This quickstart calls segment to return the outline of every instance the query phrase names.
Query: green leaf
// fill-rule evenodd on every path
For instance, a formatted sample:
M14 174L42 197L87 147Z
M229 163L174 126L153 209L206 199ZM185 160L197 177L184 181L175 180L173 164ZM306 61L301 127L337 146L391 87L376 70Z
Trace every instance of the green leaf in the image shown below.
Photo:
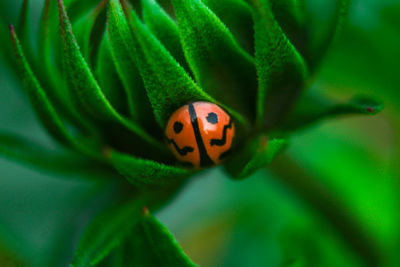
M124 239L130 234L133 228L139 220L142 207L146 204L140 199L134 199L124 204L119 203L119 204L102 212L89 224L81 238L72 263L71 266L76 267L82 267L93 266L100 262L104 258Z
M137 186L148 185L168 185L175 184L182 181L189 176L195 171L178 167L166 165L150 160L140 159L127 154L120 153L114 150L105 151L106 156L119 173L125 177L129 182Z
M342 27L349 10L351 2L351 0L336 0L336 10L333 18L330 22L330 24L327 31L325 32L323 37L315 42L311 42L308 47L308 49L305 54L305 58L311 71L315 71L315 70L319 65L330 47L333 41Z
M244 50L240 47L228 29L219 19L216 15L199 0L172 0L174 6L180 33L182 44L186 58L195 76L196 80L203 89L217 100L226 104L250 118L255 118L254 111L254 107L257 90L257 76L253 58Z
M142 0L143 15L143 19L145 24L148 28L154 35L164 46L182 67L184 67L188 72L189 68L184 55L183 50L180 42L179 31L178 27L176 23L155 0Z
M307 68L303 59L296 49L287 38L272 14L269 3L265 0L248 0L252 2L255 32L256 62L259 81L259 88L257 100L257 118L259 126L270 127L280 121L287 111L297 98L304 85L307 75Z
M22 42L23 49L26 51L27 56L31 61L32 55L32 53L30 44L31 40L30 36L31 30L31 26L29 12L30 11L29 7L30 1L28 0L23 0L23 1L19 16L19 20L16 29L17 34L19 35Z
M60 143L73 148L84 153L96 156L94 152L85 145L72 137L48 98L32 71L30 66L25 57L21 46L13 27L11 25L10 29L11 37L14 45L19 71L25 85L27 94L34 109L41 122L50 135Z
M315 122L333 117L358 114L365 115L374 115L380 112L383 108L383 104L367 96L357 96L346 102L341 102L328 99L314 93L310 91L300 98L294 111L288 117L283 126L284 130L292 130L303 127Z
M162 45L142 23L133 10L129 15L131 31L131 48L135 55L138 68L144 81L145 87L157 121L161 127L163 129L171 114L180 107L191 101L202 101L216 102L197 86L185 71ZM110 0L109 11L109 17L124 24L126 19L124 12L118 0Z
M154 120L149 118L152 113L150 102L146 94L146 91L136 63L136 57L134 53L134 46L129 26L127 21L123 13L116 13L112 3L110 3L107 17L108 23L107 33L110 43L111 50L115 65L124 87L127 97L130 114L133 119L134 120L139 122L147 128L151 128L154 124ZM147 116L143 116L143 114L148 114Z
M86 116L89 121L93 120L101 122L115 122L127 128L139 138L160 149L165 149L164 145L149 134L140 126L122 117L111 105L105 97L81 53L78 45L72 31L71 25L67 16L63 1L59 0L60 29L62 38L63 50L64 70L69 87L77 109L82 115Z
M96 70L95 74L101 88L104 94L111 104L114 107L122 114L128 114L128 103L124 87L123 86L120 77L117 72L111 52L111 49L108 37L106 35L102 41L100 45L96 66Z
M70 99L70 95L65 81L62 77L61 70L61 59L59 55L61 54L61 45L58 27L59 25L57 18L58 16L58 12L57 3L50 0L46 0L44 4L39 30L38 43L38 57L35 63L34 69L38 79L42 87L49 99L53 104L60 116L68 121L73 125L84 133L90 133L90 135L97 135L97 132L94 126L83 119L76 112Z
M249 53L254 54L254 35L253 22L251 10L250 6L246 2L242 0L202 0L202 2L214 12L223 23L224 23L240 45L248 51Z
M0 156L10 160L15 161L33 168L51 172L52 173L73 175L75 177L80 174L86 177L109 178L113 173L112 169L81 157L75 154L61 153L50 150L43 146L36 144L31 141L27 141L9 134L0 133Z
M233 157L225 164L225 168L232 177L236 179L243 179L248 177L255 172L260 169L265 167L272 161L274 157L282 151L287 145L287 141L283 139L269 139L265 136L261 136L252 141L241 150L237 155Z
M73 31L79 45L81 49L82 54L87 62L93 65L94 59L100 45L103 35L105 28L105 14L107 1L103 0L94 8L84 16L78 19L73 25Z
M134 230L130 239L129 239L125 248L125 264L129 266L153 266L176 267L192 267L197 266L184 253L182 249L167 228L162 225L156 218L152 216L146 208L144 208L142 216Z
M271 0L271 9L273 13L279 24L289 39L300 52L302 54L304 53L308 39L307 30L307 17L308 13L306 0Z

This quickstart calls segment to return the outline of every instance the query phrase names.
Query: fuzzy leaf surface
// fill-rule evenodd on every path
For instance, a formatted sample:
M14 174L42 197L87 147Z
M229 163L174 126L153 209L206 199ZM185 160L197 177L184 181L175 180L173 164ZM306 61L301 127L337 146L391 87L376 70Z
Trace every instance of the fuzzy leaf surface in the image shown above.
M178 108L191 101L204 101L215 102L212 98L197 86L185 71L176 61L160 42L156 38L142 23L133 10L128 16L131 29L132 44L131 48L134 52L139 70L144 82L148 97L152 106L155 117L159 125L163 129L170 115ZM109 16L115 17L115 20L119 20L123 21L125 17L123 9L118 0L111 0L109 7Z
M273 13L279 24L289 39L299 51L302 55L305 52L306 46L308 40L308 36L306 32L308 11L307 10L307 5L306 0L271 0L271 9Z
M71 25L67 16L62 0L59 0L60 26L63 48L64 69L67 81L77 109L80 113L86 116L88 120L107 121L111 121L119 123L137 135L137 138L141 138L150 144L161 149L165 147L161 143L150 135L140 126L122 117L111 105L102 92L87 63L84 59L80 51L79 47L73 34Z
M187 70L189 69L183 51L180 41L179 31L176 23L155 0L144 0L142 4L143 8L143 19L145 24L154 35L164 46L176 60L177 62Z
M107 22L108 20L107 34L110 44L111 52L119 75L123 84L127 98L130 114L134 121L138 121L143 125L148 126L152 126L152 120L147 119L150 116L143 116L143 114L152 114L151 106L145 90L143 82L139 72L134 51L134 44L128 23L123 12L113 7L115 3L110 2L108 7Z
M277 22L272 13L269 2L265 0L249 0L252 4L255 32L256 63L259 80L259 85L257 101L257 117L259 126L270 126L277 123L297 98L304 85L308 72L304 61L302 57L286 36Z
M97 52L102 39L105 28L105 13L107 1L103 0L93 9L84 16L80 18L72 25L74 34L81 49L81 52L87 62L93 65L94 60L93 60Z
M20 74L26 87L26 91L28 95L33 108L44 127L52 137L62 144L69 146L81 151L84 151L91 154L91 153L85 146L74 139L70 134L52 104L47 97L45 92L40 85L24 55L22 48L13 27L11 27L11 33Z
M218 17L227 27L241 46L252 55L254 54L254 35L253 22L251 10L250 6L243 0L202 0L202 2L214 12Z
M112 164L117 170L123 176L131 183L138 186L143 185L164 185L173 184L178 182L189 176L195 172L193 171L178 167L166 165L150 160L140 159L126 154L120 153L116 151L110 151L107 156Z
M217 100L226 104L250 118L254 118L254 104L257 92L257 76L253 58L243 49L238 44L229 30L210 9L198 0L174 0L173 3L178 24L182 44L186 58L195 76L196 80L203 89Z
M110 44L108 36L105 36L101 42L98 54L95 74L101 88L104 94L109 101L115 109L122 114L129 114L128 109L128 103L126 93L124 87L116 69L115 61L114 61L112 56Z

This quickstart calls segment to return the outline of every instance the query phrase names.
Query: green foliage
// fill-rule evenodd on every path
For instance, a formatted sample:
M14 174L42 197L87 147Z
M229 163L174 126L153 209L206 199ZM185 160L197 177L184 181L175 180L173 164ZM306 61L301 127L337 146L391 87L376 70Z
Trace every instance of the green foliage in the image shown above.
M133 227L137 224L143 205L143 200L137 199L135 199L108 209L97 216L86 229L81 239L73 261L71 265L75 267L84 266L93 266L97 264L131 232Z
M147 119L147 116L141 116L141 114L150 114L152 113L150 104L141 78L139 72L133 48L134 46L129 27L123 13L115 14L113 7L113 3L110 3L108 13L108 24L107 33L110 44L113 57L119 75L125 88L131 115L133 119L141 122L148 121L153 121Z
M130 237L126 242L124 249L126 253L126 266L154 266L161 265L167 267L192 267L196 266L184 253L179 245L170 232L155 218L149 213L147 209L144 209L143 214L139 220L138 224L135 227Z
M128 104L126 100L126 95L124 87L116 69L112 55L110 43L108 37L105 37L100 44L97 61L95 73L96 78L98 81L105 96L116 110L122 114L128 114Z
M307 67L302 57L288 39L275 19L270 8L270 4L264 0L252 0L255 34L256 64L259 81L259 87L257 99L257 117L259 125L264 126L270 126L275 124L281 120L288 108L293 104L304 85L307 75Z
M336 8L333 19L331 21L328 29L323 37L319 40L310 43L306 52L305 50L305 57L310 69L314 71L319 65L327 52L333 41L342 27L349 10L351 2L351 0L339 0L335 2Z
M310 178L287 157L282 156L274 166L272 160L289 145L286 140L298 129L328 118L357 114L374 115L382 110L383 105L370 97L357 97L347 101L334 100L344 98L318 94L318 81L309 89L317 69L341 26L349 6L350 0L338 0L334 14L321 38L314 38L309 9L304 0L269 1L265 0L178 0L168 1L144 0L140 1L112 0L96 1L58 0L58 9L55 1L45 0L36 49L32 41L29 19L29 0L23 3L17 29L21 42L12 26L10 44L0 44L2 58L19 71L34 111L51 137L74 152L60 153L6 134L0 134L0 156L63 175L113 178L116 190L87 210L102 210L96 218L88 223L76 250L72 266L156 266L196 266L184 253L173 236L145 207L155 210L166 205L192 176L201 171L183 167L174 160L163 139L163 130L171 114L181 106L192 101L208 101L220 105L234 118L237 132L231 156L223 165L232 180L244 179L268 166L294 194L320 214L359 259L378 265L381 253L356 216L314 179ZM227 227L198 235L207 238L194 243L211 248L207 254L224 254L209 238L224 234L234 243L237 234L230 228L237 220L244 225L261 214L267 214L269 222L276 214L254 209L261 204L250 192L242 199L229 202L229 208L219 212L216 221ZM323 238L308 238L291 234L283 239L295 238L296 250L286 243L283 247L285 264L327 266L321 256L310 261L313 251L320 251L329 259L336 259L329 252L338 248L320 249L324 244ZM240 263L236 259L247 253L254 256L254 247L243 248L243 242L239 242L241 251L225 261L230 266ZM188 204L195 205L197 200L212 197L213 184ZM340 173L340 167L352 168L334 158L326 161L335 166L330 172ZM259 225L247 225L253 236L255 231L271 226L263 222ZM17 65L9 58L11 42L14 47ZM6 33L1 17L0 33ZM314 157L319 157L319 148L314 148ZM303 151L312 150L305 143ZM246 215L238 219L237 211ZM268 241L276 239L269 234ZM282 226L286 222L274 222Z
M180 33L182 45L185 52L186 58L195 76L196 80L203 89L212 96L219 101L225 103L246 115L250 118L254 118L254 114L253 110L256 93L256 72L253 58L239 46L230 32L214 13L201 2L196 0L188 1L177 0L172 2L174 6Z
M253 21L250 7L245 1L241 0L203 0L202 2L215 13L218 17L226 26L240 45L242 47L252 55L254 54L254 36Z
M282 151L287 145L287 141L282 139L274 139L268 140L268 138L264 136L261 136L252 141L243 148L239 154L233 157L228 162L225 167L229 174L236 179L243 179L251 175L260 169L266 167L278 153Z
M61 1L59 1L60 17L60 25L63 47L63 64L66 77L76 109L89 120L100 121L100 123L106 121L113 121L121 124L137 135L137 137L142 139L150 144L159 147L163 146L141 127L133 122L128 120L120 115L111 105L102 92L90 69L79 50L79 47L72 32L72 29L66 13L65 8Z
M91 150L86 145L72 137L69 133L56 111L38 82L25 58L19 41L13 28L11 26L11 34L15 48L15 50L20 71L22 77L26 86L28 96L36 113L43 125L52 137L62 144L73 148L84 153L92 154Z
M164 46L181 66L185 68L185 70L189 71L189 67L186 61L180 41L178 25L176 23L164 10L155 0L144 0L142 4L143 4L143 19L145 24L154 35Z
M36 144L32 141L27 141L9 134L0 133L0 156L10 160L12 160L31 167L56 174L63 174L78 175L89 178L96 177L107 177L113 174L112 170L103 165L97 164L81 156L72 153L58 152L53 151L47 148L42 145Z
M188 102L201 100L215 102L215 101L197 86L185 71L153 35L148 29L146 29L135 13L131 11L130 16L131 37L132 43L129 45L134 52L136 57L136 61L144 82L148 96L154 112L157 121L162 129L172 113L177 109ZM126 19L122 8L118 1L112 0L109 6L109 16L117 21L125 21Z
M157 185L159 186L171 184L175 184L185 178L186 178L195 171L172 166L161 164L154 161L141 159L133 157L129 155L120 153L112 150L106 152L107 156L113 165L119 173L126 177L128 181L135 185L139 186L146 185Z
M333 117L358 114L363 115L374 115L380 112L383 108L383 104L369 97L361 96L355 97L345 102L334 101L330 99L328 99L316 94L315 92L310 91L303 95L299 100L293 112L289 115L287 120L283 127L288 130L293 130L297 128L304 127L315 122Z

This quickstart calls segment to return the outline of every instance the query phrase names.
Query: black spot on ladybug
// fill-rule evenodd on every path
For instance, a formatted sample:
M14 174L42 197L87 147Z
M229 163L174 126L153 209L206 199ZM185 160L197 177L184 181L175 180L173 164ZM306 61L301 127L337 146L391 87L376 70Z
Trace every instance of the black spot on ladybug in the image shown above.
M175 133L178 134L181 132L183 128L183 124L182 123L177 121L177 122L174 123L173 128Z
M213 124L217 124L218 122L218 117L216 113L212 112L211 113L210 112L206 118L209 123Z

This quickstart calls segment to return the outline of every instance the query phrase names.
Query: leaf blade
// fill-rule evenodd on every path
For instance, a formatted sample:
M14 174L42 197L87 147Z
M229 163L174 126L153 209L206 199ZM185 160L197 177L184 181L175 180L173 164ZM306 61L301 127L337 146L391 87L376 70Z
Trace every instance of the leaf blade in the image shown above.
M163 151L166 147L160 142L149 134L139 125L122 117L111 105L102 92L89 67L82 55L72 31L72 27L70 23L62 0L58 0L59 6L60 29L63 47L63 55L65 72L68 84L77 109L90 120L105 121L103 120L116 122L127 128L138 137L145 141L149 144L158 148Z
M382 103L373 99L373 98L366 96L356 96L349 100L341 102L328 99L320 95L315 94L310 91L300 98L298 103L295 109L288 117L282 128L286 130L294 130L305 127L313 123L330 118L335 117L351 115L375 115L381 111L384 107Z
M144 82L147 94L153 109L154 114L159 125L163 129L169 117L174 111L188 102L193 101L202 101L216 102L197 86L184 70L161 44L141 22L133 10L128 16L132 39L132 45L135 53L137 65ZM126 19L123 9L118 0L110 0L109 10L109 14L121 20Z
M304 60L286 36L275 19L270 8L270 4L265 0L249 0L252 4L255 32L256 64L259 80L259 86L257 98L257 123L259 127L270 127L280 121L287 111L297 98L304 85L308 74L308 70Z
M253 20L250 6L246 2L242 0L202 0L202 2L210 8L220 19L228 28L231 31L235 38L246 51L252 55L254 54L254 37Z
M243 179L248 177L260 169L267 166L281 151L285 149L288 143L286 139L278 139L274 138L269 140L268 137L262 136L254 140L247 146L242 149L241 153L239 153L225 164L225 170L235 179Z
M62 144L76 148L80 150L84 148L75 141L69 133L54 107L47 97L46 93L41 87L23 53L22 48L13 27L10 25L10 32L14 47L15 54L17 59L19 70L26 86L26 91L29 97L32 106L44 127L53 138Z
M178 27L176 23L155 0L144 0L142 4L143 14L143 19L146 25L149 29L158 39L170 53L185 70L189 71L189 67L187 64L180 41L179 32Z
M145 90L143 82L139 72L135 56L132 50L133 47L130 30L123 13L114 13L112 7L112 3L110 3L108 7L107 21L108 21L107 35L110 41L111 53L118 73L124 86L125 92L127 96L128 104L131 116L135 120L140 122L147 127L154 127L152 120L145 119L141 114L152 114L151 106Z
M165 165L154 161L137 158L131 156L114 150L106 151L107 157L111 163L117 170L123 176L131 183L138 186L149 185L169 185L181 182L190 175L194 173L194 171L173 166Z
M134 231L134 236L129 243L127 254L131 256L127 261L131 263L135 266L154 266L162 264L162 266L169 267L192 267L196 266L183 251L173 236L166 227L161 224L156 218L152 216L146 208L144 208L142 216Z
M134 199L124 204L116 206L106 210L97 215L93 221L88 225L80 241L71 266L75 267L94 266L107 256L113 248L115 248L123 239L127 237L136 223L138 222L143 204L140 199Z
M333 41L340 31L344 23L350 8L351 0L338 0L337 3L336 11L327 31L321 41L313 42L310 43L308 50L306 50L305 57L310 68L310 71L315 71L328 51Z
M257 84L257 76L253 58L242 48L238 44L229 30L210 9L198 0L174 0L173 3L178 24L182 44L186 58L200 86L208 93L217 100L226 104L250 118L254 118L254 100L256 96Z

